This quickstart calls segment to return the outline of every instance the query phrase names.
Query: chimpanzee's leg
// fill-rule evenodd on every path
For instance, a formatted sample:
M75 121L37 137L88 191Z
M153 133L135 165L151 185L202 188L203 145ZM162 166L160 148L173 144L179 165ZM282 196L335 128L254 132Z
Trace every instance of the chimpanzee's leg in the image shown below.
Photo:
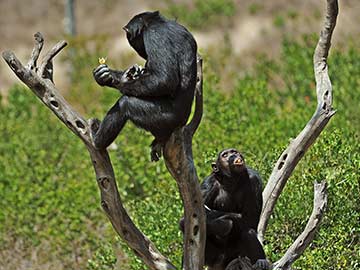
M158 97L150 98L152 97L140 98L128 96L128 117L135 125L151 132L155 136L155 140L151 143L151 161L158 161L161 155L164 144L175 128L182 124L181 116L182 112L177 110L173 105L174 100L169 97Z
M103 120L100 124L99 128L93 136L94 136L93 140L96 148L103 149L110 145L115 139L124 126L127 120L127 98L128 97L124 96L119 99L107 113Z
M179 113L174 109L173 102L170 98L138 98L136 97L123 95L119 100L109 111L101 123L99 128L94 137L95 146L100 149L105 148L111 144L115 139L124 126L127 120L131 120L135 125L151 132L155 137L156 141L166 140L171 134L174 129L175 128L180 125L182 120L178 117Z
M179 118L180 112L176 111L173 105L174 100L168 97L144 97L140 98L131 96L128 96L127 100L128 108L128 119L132 121L135 125L151 132L158 140L165 139L170 135L175 127L179 126L181 122Z

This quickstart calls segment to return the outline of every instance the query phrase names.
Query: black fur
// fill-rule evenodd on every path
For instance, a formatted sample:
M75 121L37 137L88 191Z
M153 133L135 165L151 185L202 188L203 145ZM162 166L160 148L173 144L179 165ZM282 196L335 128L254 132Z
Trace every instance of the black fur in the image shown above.
M146 62L144 69L134 66L125 71L110 70L106 65L101 65L94 70L94 77L98 84L113 87L119 90L123 95L108 112L101 124L97 132L93 134L95 147L105 148L115 139L125 124L127 120L131 120L137 126L151 132L155 137L153 144L164 143L176 127L185 125L190 113L195 89L197 70L196 59L197 45L192 35L181 25L174 21L166 19L157 12L147 12L136 15L124 28L129 43Z
M234 149L227 149L220 152L217 159L216 163L213 163L213 171L203 182L201 186L206 212L206 222L207 230L205 254L205 264L211 268L221 269L225 269L230 262L239 257L248 257L251 262L262 269L270 269L270 265L266 259L262 246L257 237L257 228L262 208L262 183L259 174L254 170L246 166L244 159L241 153ZM180 220L180 227L183 232L183 220Z

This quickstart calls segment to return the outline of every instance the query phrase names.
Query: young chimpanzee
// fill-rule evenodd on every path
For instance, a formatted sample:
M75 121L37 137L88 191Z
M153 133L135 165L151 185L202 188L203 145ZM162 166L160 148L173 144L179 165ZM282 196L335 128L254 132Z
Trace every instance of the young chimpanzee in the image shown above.
M205 254L205 264L209 266L209 269L225 269L230 262L239 257L248 257L257 269L270 269L270 265L266 258L262 246L257 237L257 228L262 208L262 183L259 174L254 170L246 166L244 158L241 153L234 149L227 149L220 152L215 163L212 164L213 171L203 182L201 186L206 212L206 225L207 230ZM180 221L180 227L183 227L183 221Z
M99 85L112 87L118 89L123 95L108 112L103 121L97 126L100 123L92 122L92 134L94 143L97 148L105 148L113 142L128 120L132 121L137 126L151 132L155 138L151 154L152 160L158 160L160 153L155 148L164 144L175 128L185 125L190 114L196 82L197 70L197 45L192 35L186 28L174 21L166 19L157 12L145 12L137 15L123 28L126 32L128 41L138 54L146 60L144 69L136 65L124 71L113 70L104 64L98 66L93 72L94 77Z

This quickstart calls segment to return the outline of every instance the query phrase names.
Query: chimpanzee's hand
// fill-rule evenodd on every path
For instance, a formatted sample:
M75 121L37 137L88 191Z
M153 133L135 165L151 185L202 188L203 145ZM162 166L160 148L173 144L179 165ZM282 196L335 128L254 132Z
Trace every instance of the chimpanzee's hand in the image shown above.
M93 70L93 75L97 83L102 86L112 86L114 83L114 78L112 72L107 65L103 64L102 64L97 67L97 68Z
M134 80L139 79L140 75L144 74L145 72L145 68L136 64L126 70L122 76L121 79L121 83L126 83Z

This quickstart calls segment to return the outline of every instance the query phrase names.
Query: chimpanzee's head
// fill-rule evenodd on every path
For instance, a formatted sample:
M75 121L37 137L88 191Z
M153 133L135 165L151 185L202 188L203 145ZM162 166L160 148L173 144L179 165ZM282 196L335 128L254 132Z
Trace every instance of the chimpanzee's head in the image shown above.
M238 151L236 149L230 148L231 149L226 149L221 151L219 154L217 159L215 163L212 163L213 173L229 177L240 174L246 170L246 167L244 158L242 154Z
M123 28L126 32L126 34L128 41L132 47L136 50L139 55L147 60L147 56L144 43L143 33L146 28L153 22L157 20L161 19L159 11L154 11L156 12L147 12L141 13L133 17Z

